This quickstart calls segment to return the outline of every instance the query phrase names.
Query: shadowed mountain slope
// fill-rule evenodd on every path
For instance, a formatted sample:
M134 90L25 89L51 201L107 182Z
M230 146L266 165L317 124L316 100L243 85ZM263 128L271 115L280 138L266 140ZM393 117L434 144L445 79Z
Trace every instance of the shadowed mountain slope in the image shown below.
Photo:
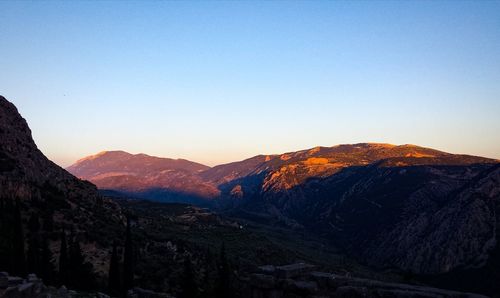
M79 240L87 259L94 264L106 264L108 256L108 250L111 240L123 226L123 216L119 205L112 201L101 196L94 185L75 177L46 158L33 141L30 129L13 104L0 95L0 200L4 203L19 200L23 223L28 222L28 217L35 215L40 218L45 234L53 253L58 254L61 230L71 231L75 238ZM105 266L95 266L94 270L102 276L106 270Z
M496 209L500 198L500 170L498 160L467 155L453 154L413 145L397 145L373 143L362 143L329 147L320 147L277 155L260 155L242 161L201 169L177 176L163 176L163 185L149 177L158 175L140 171L124 180L116 178L115 185L106 185L111 189L120 190L143 184L144 189L160 189L188 194L196 193L201 198L212 198L219 209L235 217L291 228L304 229L331 241L332 245L343 248L347 253L373 266L384 268L393 268L417 274L440 274L463 268L477 268L486 265L497 242L497 221ZM97 175L90 180L99 184L114 175L110 172L105 173L96 168L89 171ZM173 174L177 172L159 167L154 173L166 171ZM126 171L122 168L112 168L114 172ZM130 158L130 154L119 152L126 158ZM144 192L155 200L154 194ZM107 177L99 181L99 175ZM123 188L115 186L122 184Z
M80 171L83 177L96 180L107 188L151 198L200 201L210 199L226 214L244 222L259 222L260 230L270 226L317 236L369 265L384 269L394 269L418 275L425 274L430 280L443 281L447 286L491 294L500 291L496 282L499 277L499 255L500 165L497 160L465 155L457 155L412 145L364 144L321 147L278 155L258 156L242 161L210 168L190 161L156 158L142 154L133 155L120 151L102 153L82 160L70 169ZM47 159L36 147L26 122L11 103L0 96L0 199L20 199L24 224L31 212L53 219L55 232L70 228L81 242L86 256L102 276L106 270L111 239L120 238L123 227L122 209L113 201L101 197L94 185L76 178ZM150 270L162 259L163 248L177 232L188 248L197 250L200 243L206 243L206 229L213 229L214 235L208 241L216 243L220 230L228 229L238 237L245 235L252 238L254 234L241 231L239 223L222 221L208 211L195 211L196 216L181 215L182 226L209 220L200 226L200 239L192 239L192 232L184 233L186 227L169 231L156 223L156 215L146 219L151 210L138 208L131 200L131 213L144 212L138 222L142 227L149 224L159 238L152 240L145 233L135 235L142 238L144 248L158 245L158 251L142 255L139 277L156 273ZM59 240L57 234L52 236L50 245L56 254ZM263 239L270 252L276 252L273 242ZM457 284L452 281L457 277L470 277ZM165 222L176 222L169 218Z
M354 144L326 148L322 147L269 157L244 176L232 180L218 177L219 181L229 180L220 186L223 205L235 216L258 219L271 215L290 227L305 228L331 240L334 244L343 247L347 253L354 255L372 265L384 268L394 268L415 273L443 273L459 267L483 266L496 242L496 207L500 198L500 173L499 164L496 160L465 155L456 155L411 145L396 146L385 144ZM230 168L238 168L230 164L225 172L227 177L239 176ZM206 175L212 168L201 174Z

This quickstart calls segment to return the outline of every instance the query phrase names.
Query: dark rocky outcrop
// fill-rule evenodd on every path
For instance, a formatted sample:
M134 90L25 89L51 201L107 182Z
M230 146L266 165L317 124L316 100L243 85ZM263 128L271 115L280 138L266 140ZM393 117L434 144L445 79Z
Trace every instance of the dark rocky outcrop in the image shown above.
M18 112L15 106L0 95L0 200L5 201L19 200L22 216L22 220L26 226L28 217L33 214L37 214L45 222L51 221L51 231L46 233L48 244L54 256L58 253L58 237L62 229L69 231L83 243L86 259L93 263L102 265L93 267L99 275L105 275L111 236L120 231L124 219L120 206L113 201L102 197L95 186L89 182L78 179L45 157L37 147L31 136L31 132L26 121Z
M135 287L127 292L127 298L176 298L168 294L156 292L151 290L143 289L139 287Z
M9 276L8 272L0 272L0 297L9 298L67 298L78 297L82 295L74 291L68 289L64 286L57 288L45 285L42 279L38 278L35 274L29 274L27 278L25 279L18 277ZM107 295L100 293L94 294L87 294L86 297L103 298L110 298Z
M395 297L420 298L486 298L486 296L476 294L451 291L428 287L396 283L391 283L334 274L323 272L314 271L314 266L301 263L278 267L268 266L260 267L261 272L252 274L248 283L249 287L246 290L246 297L253 298L263 298L302 297L320 297L351 298L355 297L376 298L391 298Z

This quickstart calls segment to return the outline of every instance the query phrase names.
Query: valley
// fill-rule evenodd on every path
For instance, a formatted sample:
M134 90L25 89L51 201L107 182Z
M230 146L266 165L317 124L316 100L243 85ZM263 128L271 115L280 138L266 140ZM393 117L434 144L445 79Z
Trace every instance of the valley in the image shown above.
M47 159L33 141L30 129L13 104L0 96L0 210L0 269L24 278L29 273L37 273L51 288L51 294L64 285L79 293L91 296L103 291L111 296L121 296L146 290L180 297L193 288L200 297L251 297L253 292L279 291L307 298L319 293L336 297L350 297L348 293L386 293L389 297L403 290L433 297L430 293L441 293L439 297L458 297L457 292L443 291L424 287L431 286L495 296L500 290L495 282L499 276L497 235L500 192L500 164L497 160L473 156L452 154L417 146L368 143L322 147L276 155L263 155L211 168L191 161L130 154L123 151L104 152L80 160L66 171ZM285 282L265 269L276 267L280 270L307 268ZM326 279L333 276L343 282L330 284ZM476 276L482 278L467 278L454 283L456 277ZM261 288L267 279L269 288Z

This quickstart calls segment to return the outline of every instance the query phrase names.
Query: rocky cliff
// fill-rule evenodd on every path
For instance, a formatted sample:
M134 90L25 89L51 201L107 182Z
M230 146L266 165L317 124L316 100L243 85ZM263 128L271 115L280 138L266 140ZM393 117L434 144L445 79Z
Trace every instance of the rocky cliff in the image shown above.
M99 274L104 274L108 257L108 251L111 240L101 234L110 231L115 231L123 225L123 216L119 205L101 196L94 185L88 182L78 179L46 158L33 141L30 130L26 121L18 112L15 106L0 95L0 198L3 202L9 200L19 200L24 224L26 224L30 215L37 214L40 218L49 219L54 222L49 242L53 255L58 255L59 244L58 234L63 229L70 231L82 242L87 259L98 266L94 268Z
M396 146L381 144L358 144L326 148L319 148L271 157L257 167L248 175L221 185L221 189L226 198L234 197L233 189L238 188L238 206L230 205L234 213L272 214L291 226L303 227L332 240L335 245L343 247L348 254L354 255L372 265L383 268L395 268L419 274L434 274L446 272L460 267L483 266L496 244L497 215L496 210L500 197L500 169L498 161L477 157L451 154L410 145Z

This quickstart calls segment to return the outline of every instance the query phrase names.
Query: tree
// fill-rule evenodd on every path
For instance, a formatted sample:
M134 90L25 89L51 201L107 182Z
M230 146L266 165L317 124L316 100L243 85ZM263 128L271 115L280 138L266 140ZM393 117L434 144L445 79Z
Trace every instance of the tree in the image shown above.
M184 268L181 287L182 287L182 290L180 296L182 298L194 298L198 297L198 288L195 280L195 276L190 257L186 255L184 259Z
M117 241L113 241L113 248L111 257L110 262L108 277L108 289L110 294L118 294L120 290L120 282L119 261L117 249Z
M37 213L33 212L30 217L28 223L28 229L31 234L33 234L39 232L40 228L40 224L39 217Z
M83 290L87 290L93 287L95 282L94 278L93 265L85 261L85 258L81 249L79 241L75 235L72 239L69 251L69 260L68 264L69 268L69 280L68 284L77 289Z
M133 253L133 245L131 231L131 222L130 218L127 218L126 236L125 240L124 259L124 269L123 286L124 294L133 287L134 268L133 259L134 254Z
M28 223L28 228L29 232L28 236L27 263L27 268L30 273L34 273L40 276L41 260L40 243L39 239L40 239L39 231L40 227L39 218L37 214L33 212L30 217Z
M13 225L11 218L12 210L8 209L8 205L3 197L0 197L0 271L10 271L11 256L12 246L12 239L11 230Z
M53 214L52 212L48 211L45 213L44 214L43 219L43 223L42 227L44 231L48 232L52 232L54 227Z
M219 298L229 298L234 297L231 280L231 275L229 263L226 256L225 247L224 242L221 247L218 265L218 277L216 285L216 296Z
M55 270L53 262L53 256L49 246L49 242L47 238L45 238L42 242L40 261L40 273L39 271L40 276L45 282L47 284L54 284Z
M34 273L38 275L40 275L40 247L39 243L38 234L31 234L29 237L28 243L27 256L27 268L29 273Z
M13 275L24 276L26 273L26 260L25 255L24 234L22 220L21 209L19 200L16 200L14 209L13 232L12 258L13 263L11 268Z
M62 285L67 284L68 280L68 249L67 245L66 234L64 230L61 233L61 244L60 248L59 265L59 280Z

